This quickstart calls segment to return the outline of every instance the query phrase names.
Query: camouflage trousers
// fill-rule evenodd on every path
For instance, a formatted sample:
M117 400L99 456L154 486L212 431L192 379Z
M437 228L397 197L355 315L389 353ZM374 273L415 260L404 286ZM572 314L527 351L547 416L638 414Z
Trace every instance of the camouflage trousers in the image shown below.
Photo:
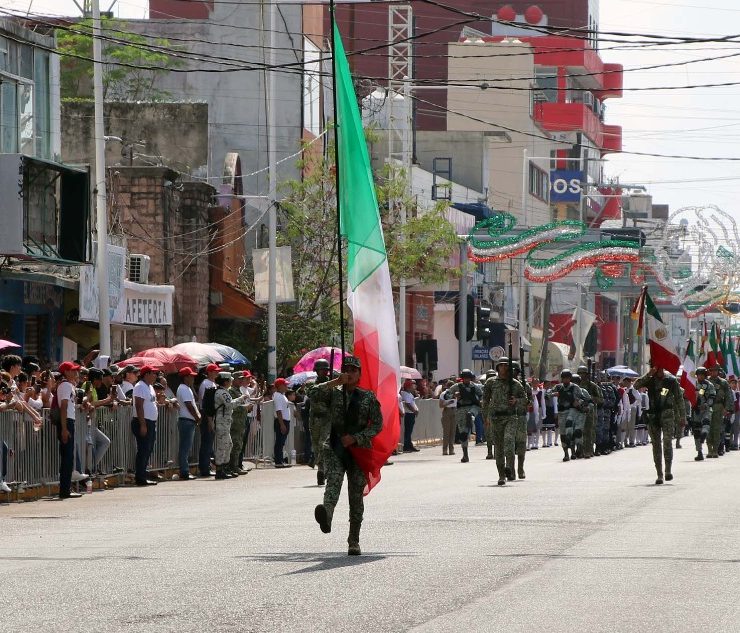
M708 415L704 416L698 415L692 418L691 423L692 434L695 440L696 449L699 453L702 449L703 442L707 439L710 428L710 416Z
M648 418L648 430L653 452L653 457L656 470L659 475L663 475L663 459L665 462L665 472L670 474L673 457L673 442L675 427L673 416L669 415L660 418L650 415Z
M566 411L558 413L558 423L560 431L562 445L564 449L570 448L573 449L578 446L581 446L583 439L583 432L585 424L585 413L572 408Z
M223 466L229 463L232 449L232 444L231 431L232 421L231 417L217 416L215 422L215 462L217 466Z
M328 439L330 428L330 424L328 419L324 417L317 417L311 416L309 423L309 428L311 436L312 449L315 457L315 461L318 471L324 472L324 444Z
M489 429L491 429L493 441L495 448L495 457L497 469L499 477L503 478L507 460L509 461L509 467L513 469L513 462L515 451L517 428L520 416L512 415L494 417L490 419Z
M585 414L583 430L583 452L584 456L593 456L595 440L596 418L596 414L595 407L591 404Z
M724 426L724 407L715 405L712 410L709 432L708 431L707 442L708 450L710 454L716 454L720 447Z
M515 451L518 455L522 452L526 452L527 436L527 415L516 415L515 434Z
M323 465L326 478L326 485L324 493L324 505L331 520L335 508L339 498L345 474L347 475L349 507L349 515L350 523L360 524L363 518L364 508L363 493L366 483L365 474L348 454L346 465L329 446L325 446L323 450Z
M611 434L610 430L611 422L611 410L603 408L599 408L597 411L597 421L595 438L597 450L602 451L610 447L611 441Z
M246 426L246 417L241 416L233 418L231 426L230 433L232 443L232 447L230 455L229 464L230 468L236 468L241 466L240 456L243 443Z
M455 418L457 430L457 434L463 447L467 447L470 434L472 433L474 426L474 420L479 410L477 406L456 407L455 414Z

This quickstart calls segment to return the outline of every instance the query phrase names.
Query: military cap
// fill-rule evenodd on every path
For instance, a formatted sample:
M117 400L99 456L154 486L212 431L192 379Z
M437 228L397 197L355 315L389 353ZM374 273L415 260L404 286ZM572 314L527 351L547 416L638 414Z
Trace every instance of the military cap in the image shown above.
M469 369L463 369L460 373L460 378L475 378L475 374Z
M579 374L583 373L588 374L589 370L587 366L583 365L582 365L577 368L577 373Z
M707 368L703 366L701 366L696 368L695 373L702 373L706 374L707 372Z
M492 370L487 370L486 375L486 377L492 377L494 376L496 372L495 371L491 369Z
M231 380L233 379L233 375L231 372L223 371L218 373L218 377L219 379L224 380Z
M354 356L346 356L343 360L342 367L355 367L361 370L361 363L360 359Z
M503 356L496 362L495 367L497 368L502 365L508 365L509 361L508 357L504 356Z
M235 371L237 372L233 372L232 375L233 379L239 379L244 377L244 372L242 371Z
M324 359L319 359L314 362L313 369L315 371L322 369L328 370L330 369L330 365L328 360Z
M519 361L514 360L513 362L512 360L512 368L515 370L520 370L521 368Z
M573 375L571 370L569 369L563 369L560 374L561 378L564 377L572 377Z
M95 368L90 368L88 374L90 380L102 379L103 375L103 374L102 370Z

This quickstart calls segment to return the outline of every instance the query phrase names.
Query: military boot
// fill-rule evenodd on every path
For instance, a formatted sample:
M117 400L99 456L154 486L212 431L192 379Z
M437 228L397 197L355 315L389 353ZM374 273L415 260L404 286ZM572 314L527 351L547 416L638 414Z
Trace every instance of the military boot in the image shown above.
M325 533L331 533L331 514L327 508L324 504L320 504L315 507L315 519L319 525L322 532Z
M317 474L317 485L321 486L324 485L325 481L325 476L323 471L318 469Z
M215 479L223 479L232 478L227 475L227 474L223 466L217 466L215 477Z
M493 446L489 444L488 447L486 458L486 460L492 460L494 459L493 450Z
M469 462L468 451L468 446L462 446L463 456L461 459L461 463L467 463Z
M664 483L664 476L662 470L663 469L659 467L655 469L657 470L657 475L656 482L655 480L656 485L660 485Z
M526 478L524 468L525 452L523 451L517 456L518 468L518 478L522 480Z
M348 539L348 555L352 556L355 555L361 555L361 551L359 541L359 537L360 533L361 523L357 522L350 522L350 527Z
M515 455L512 453L506 456L506 461L505 474L508 481L516 481L515 468Z
M563 446L564 453L563 462L567 462L570 461L569 450L566 446Z
M665 480L667 481L671 481L673 480L672 469L672 461L668 460L666 460L665 465Z
M704 460L704 456L702 450L700 449L699 448L697 456L695 457L695 461L702 461Z

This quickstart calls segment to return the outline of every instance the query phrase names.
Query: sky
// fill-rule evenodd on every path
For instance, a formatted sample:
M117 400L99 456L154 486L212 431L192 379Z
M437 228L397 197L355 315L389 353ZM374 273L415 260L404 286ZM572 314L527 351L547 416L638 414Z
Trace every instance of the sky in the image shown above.
M607 123L623 126L623 149L627 151L712 157L740 156L740 108L733 107L740 99L740 86L668 90L638 90L634 89L740 81L740 43L722 46L715 44L682 45L669 51L656 47L644 47L637 50L602 50L604 61L624 64L624 98L607 100ZM716 205L740 220L740 206L737 193L740 189L740 161L699 161L620 154L609 156L606 171L607 177L618 177L622 183L646 186L655 203L669 204L672 211L689 206ZM740 33L740 7L735 0L602 0L600 8L600 28L606 39L608 31L692 37L713 37ZM31 0L30 9L33 13L80 14L72 0ZM147 0L119 0L113 12L120 17L146 18ZM651 70L640 68L647 66L726 55L737 52L738 57ZM0 8L28 11L29 0L0 0ZM101 10L109 9L113 0L101 0ZM615 43L603 42L602 49L613 47Z

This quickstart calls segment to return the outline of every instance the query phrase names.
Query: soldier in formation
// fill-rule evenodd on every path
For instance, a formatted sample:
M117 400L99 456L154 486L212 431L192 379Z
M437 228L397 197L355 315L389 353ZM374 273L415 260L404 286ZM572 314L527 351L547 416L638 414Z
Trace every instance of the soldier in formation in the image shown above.
M497 362L497 376L488 379L484 387L482 400L484 423L492 431L499 486L505 485L507 479L511 481L515 480L514 462L517 425L519 424L519 410L526 402L527 396L523 386L509 372L510 363L508 358L504 357Z
M528 412L533 403L533 392L531 386L524 380L519 379L521 370L519 362L512 361L513 378L522 385L526 395L526 401L517 400L517 418L515 438L515 451L517 459L517 474L520 479L525 479L524 463L527 449L528 423Z
M598 408L603 406L604 399L600 387L590 379L590 371L588 367L583 365L578 367L577 373L581 381L580 385L581 389L587 391L590 397L590 402L585 412L585 416L583 434L583 456L586 460L594 456L594 445L596 441L596 434L597 414Z
M233 407L232 416L231 431L232 447L229 462L226 470L233 475L244 475L249 472L241 467L241 452L244 438L247 427L247 420L249 412L253 406L246 395L242 393L241 389L244 381L244 371L233 372L233 382L228 391L231 397Z
M481 386L473 381L475 377L474 373L469 369L465 369L460 372L461 381L444 392L443 399L457 399L456 417L457 435L460 441L463 454L460 462L465 463L469 462L468 447L469 438L474 426L474 420L480 409L483 392Z
M325 473L323 465L323 446L329 434L330 426L326 406L321 398L316 397L318 386L329 381L330 363L324 359L320 359L314 362L313 370L317 373L317 377L312 388L308 392L308 414L313 454L309 464L310 468L317 467L317 484L320 486L325 484Z
M664 371L663 367L653 366L649 372L635 382L635 388L639 389L646 388L650 406L646 412L649 435L653 450L653 458L657 474L656 485L663 484L664 480L668 481L672 480L673 440L676 425L680 425L685 415L682 392L676 377Z
M365 475L355 461L350 449L354 447L361 449L370 449L372 438L380 432L383 422L380 405L374 393L358 387L361 374L361 364L359 358L348 356L343 359L342 372L337 378L316 385L312 391L312 403L320 402L325 404L329 426L328 436L323 445L323 464L326 481L323 503L316 506L314 516L323 533L331 532L333 516L346 473L348 487L350 527L348 541L348 555L361 555L359 539L364 510L363 493L366 483Z
M709 368L709 379L715 389L715 398L712 410L709 433L707 437L708 458L717 458L724 454L724 440L725 417L726 413L733 411L734 405L734 398L728 382L724 377L720 376L720 366L717 363Z
M695 372L697 382L696 386L697 394L697 398L696 405L692 407L691 416L691 427L697 452L696 461L702 461L704 457L702 449L703 445L709 434L712 410L716 395L715 387L707 378L707 371L705 367L698 367Z
M569 369L564 369L561 373L561 382L554 387L551 392L557 403L557 418L561 442L564 453L563 461L567 462L577 457L577 447L581 444L582 434L582 427L577 431L576 424L581 422L581 409L585 408L585 401L583 393L579 386L572 381L573 375Z

